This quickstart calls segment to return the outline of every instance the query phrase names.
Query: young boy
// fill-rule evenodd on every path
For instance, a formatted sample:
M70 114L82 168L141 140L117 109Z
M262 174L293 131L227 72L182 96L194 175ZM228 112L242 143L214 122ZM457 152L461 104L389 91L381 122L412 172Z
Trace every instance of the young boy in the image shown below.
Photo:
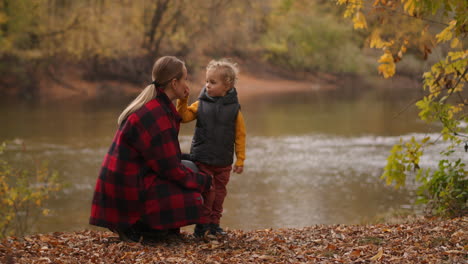
M196 102L189 106L187 104L188 97L177 101L177 111L181 115L183 124L197 119L195 131L190 152L190 159L195 162L200 170L213 175L212 188L204 194L203 224L196 225L194 235L201 238L208 230L212 235L226 234L219 224L223 209L223 203L227 193L226 186L229 180L231 168L235 173L242 173L245 159L245 140L246 134L244 120L240 108L235 87L238 71L237 65L225 59L217 61L211 61L206 68L206 84ZM232 168L234 151L237 159Z

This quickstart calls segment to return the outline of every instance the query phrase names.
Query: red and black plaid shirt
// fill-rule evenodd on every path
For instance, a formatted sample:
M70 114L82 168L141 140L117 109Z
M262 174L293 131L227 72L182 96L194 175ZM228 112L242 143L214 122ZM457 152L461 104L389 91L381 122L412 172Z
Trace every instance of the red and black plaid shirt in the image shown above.
M190 224L199 223L202 200L200 193L208 189L211 183L211 177L201 173L195 173L181 164L181 153L178 138L180 123L181 119L172 103L163 91L159 89L157 97L146 104L128 117L120 127L115 136L112 144L103 162L99 177L96 184L91 211L90 224L113 229L126 228L140 220L155 229L163 229L176 228Z

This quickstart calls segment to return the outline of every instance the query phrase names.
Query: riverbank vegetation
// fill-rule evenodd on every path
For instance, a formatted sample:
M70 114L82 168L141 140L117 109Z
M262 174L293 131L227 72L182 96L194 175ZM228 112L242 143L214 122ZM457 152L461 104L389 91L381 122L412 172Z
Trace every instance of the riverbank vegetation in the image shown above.
M419 48L426 58L437 46L442 49L442 59L433 65L430 70L424 73L423 88L425 92L424 97L416 102L421 120L426 122L440 125L440 137L433 139L426 137L419 142L413 138L407 142L402 141L394 146L388 158L382 177L390 184L395 183L397 187L405 185L408 177L415 178L419 185L418 191L419 201L427 204L429 213L453 217L466 215L468 199L468 171L462 158L453 157L456 148L468 150L468 95L466 90L468 66L468 52L465 47L468 33L468 2L461 0L444 1L446 0L428 1L404 0L400 2L383 0L369 1L356 0L352 1L338 0L339 4L346 6L345 17L352 18L354 29L361 29L370 39L369 46L381 49L383 53L380 58L378 70L386 79L394 76L397 68L396 63L404 59L408 48ZM420 160L426 147L437 142L441 138L451 144L441 152L437 169L420 167ZM402 20L395 20L395 14L402 15ZM399 27L398 24L405 24L409 27ZM368 21L369 16L373 18Z
M0 239L12 235L23 236L30 232L35 222L40 215L47 215L49 211L44 205L48 198L61 188L58 173L50 169L46 162L35 159L27 161L23 159L20 166L15 166L10 159L6 157L6 142L2 142L0 146ZM23 152L27 152L23 144Z

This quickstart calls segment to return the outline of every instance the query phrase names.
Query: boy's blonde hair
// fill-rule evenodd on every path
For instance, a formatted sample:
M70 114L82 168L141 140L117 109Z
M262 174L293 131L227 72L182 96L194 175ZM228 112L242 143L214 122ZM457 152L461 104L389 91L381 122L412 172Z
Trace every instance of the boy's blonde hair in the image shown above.
M237 76L239 72L239 69L237 64L228 59L222 59L218 60L211 60L208 64L206 68L206 71L213 70L219 70L221 71L221 75L225 83L231 86L231 87L235 87L236 82L237 80Z

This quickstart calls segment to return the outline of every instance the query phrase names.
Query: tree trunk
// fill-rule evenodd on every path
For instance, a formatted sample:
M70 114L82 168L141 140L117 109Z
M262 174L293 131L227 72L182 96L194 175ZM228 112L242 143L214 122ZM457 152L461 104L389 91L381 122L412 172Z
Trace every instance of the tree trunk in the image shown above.
M158 0L155 7L151 21L150 27L149 28L146 34L145 39L146 43L143 45L148 51L153 52L157 51L155 46L155 42L160 42L160 40L156 40L156 32L160 25L163 17L166 12L168 9L169 0Z

